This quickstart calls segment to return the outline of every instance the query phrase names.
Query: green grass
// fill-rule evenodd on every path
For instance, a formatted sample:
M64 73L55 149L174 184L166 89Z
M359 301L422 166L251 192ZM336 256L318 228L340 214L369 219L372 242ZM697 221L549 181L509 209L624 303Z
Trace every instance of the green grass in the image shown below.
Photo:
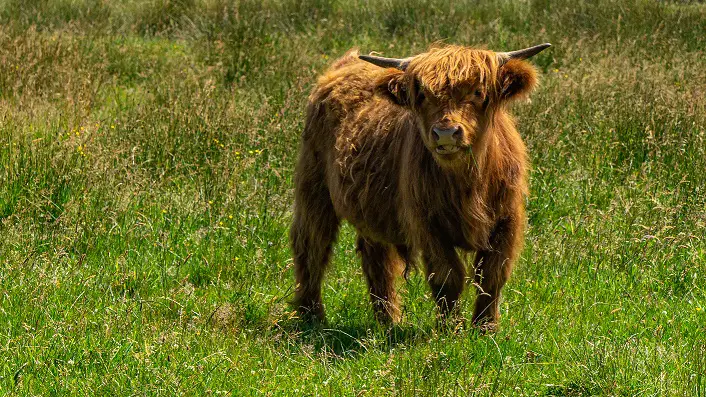
M385 1L164 0L108 2L95 0L0 1L0 394L5 395L521 395L568 396L599 395L661 395L706 396L706 45L706 6L697 2L632 1ZM542 85L530 101L513 108L533 164L526 248L501 302L501 331L481 337L469 330L448 333L435 328L434 308L422 275L415 273L402 285L405 321L390 330L375 324L354 247L354 230L344 227L324 289L329 324L314 329L301 326L291 308L293 277L287 234L292 205L292 174L308 91L327 64L353 46L395 57L412 55L439 41L507 50L548 41L555 46L533 59L543 74ZM470 314L472 299L463 300L463 313Z

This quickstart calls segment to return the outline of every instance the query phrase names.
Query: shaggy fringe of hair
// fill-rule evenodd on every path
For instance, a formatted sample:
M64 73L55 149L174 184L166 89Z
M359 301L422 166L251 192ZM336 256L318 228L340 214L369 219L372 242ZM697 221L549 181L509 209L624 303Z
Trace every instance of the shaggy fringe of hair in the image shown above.
M469 50L463 47L452 45L448 45L439 48L433 48L428 51L413 58L408 67L407 72L416 76L424 87L436 96L444 96L449 88L453 88L473 82L492 87L496 86L499 64L495 52L483 50Z

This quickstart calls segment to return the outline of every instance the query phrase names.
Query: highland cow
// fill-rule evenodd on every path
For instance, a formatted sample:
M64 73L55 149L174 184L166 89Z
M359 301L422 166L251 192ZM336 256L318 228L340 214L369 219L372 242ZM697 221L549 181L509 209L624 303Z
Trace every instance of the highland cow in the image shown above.
M450 45L431 49L413 57L399 59L360 55L353 49L336 61L317 83L310 96L295 177L295 198L293 222L290 233L296 277L296 305L302 316L323 320L321 286L341 220L346 220L357 229L357 247L377 319L382 322L397 322L401 317L395 281L417 256L421 256L429 285L442 317L454 312L466 282L472 282L478 290L472 322L484 330L494 330L499 318L498 299L522 247L525 221L524 199L527 194L527 158L525 146L506 107L509 103L528 94L537 84L537 71L525 60L550 46L545 44L521 50L501 53ZM475 253L473 277L467 278L463 252Z

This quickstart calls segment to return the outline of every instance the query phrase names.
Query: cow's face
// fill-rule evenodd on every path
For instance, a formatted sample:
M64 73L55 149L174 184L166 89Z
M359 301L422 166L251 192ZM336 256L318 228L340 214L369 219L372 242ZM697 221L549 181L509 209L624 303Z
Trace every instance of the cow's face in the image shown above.
M410 108L416 117L416 122L424 144L439 162L446 163L466 158L473 144L486 129L489 107L489 100L487 94L487 87L480 83L472 84L463 84L448 90L440 95L424 88L418 81L413 89L415 95L414 99L410 104Z
M451 46L431 50L420 55L402 60L400 67L387 68L376 83L376 90L396 103L409 109L415 116L418 130L425 145L440 165L449 165L466 161L475 144L482 141L494 111L511 100L527 94L536 86L536 72L530 64L520 59L511 58L503 59L504 53Z

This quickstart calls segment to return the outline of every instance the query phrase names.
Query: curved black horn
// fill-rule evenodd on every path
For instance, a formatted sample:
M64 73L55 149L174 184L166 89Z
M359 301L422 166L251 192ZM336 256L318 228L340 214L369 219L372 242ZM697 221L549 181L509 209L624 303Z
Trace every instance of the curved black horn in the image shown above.
M410 63L411 58L398 59L396 58L388 58L370 55L359 55L359 60L360 59L378 66L386 68L395 68L404 71Z
M501 65L505 63L511 59L526 59L531 57L537 54L552 45L549 43L542 44L519 50L515 51L505 52L501 52L497 53L498 59Z

